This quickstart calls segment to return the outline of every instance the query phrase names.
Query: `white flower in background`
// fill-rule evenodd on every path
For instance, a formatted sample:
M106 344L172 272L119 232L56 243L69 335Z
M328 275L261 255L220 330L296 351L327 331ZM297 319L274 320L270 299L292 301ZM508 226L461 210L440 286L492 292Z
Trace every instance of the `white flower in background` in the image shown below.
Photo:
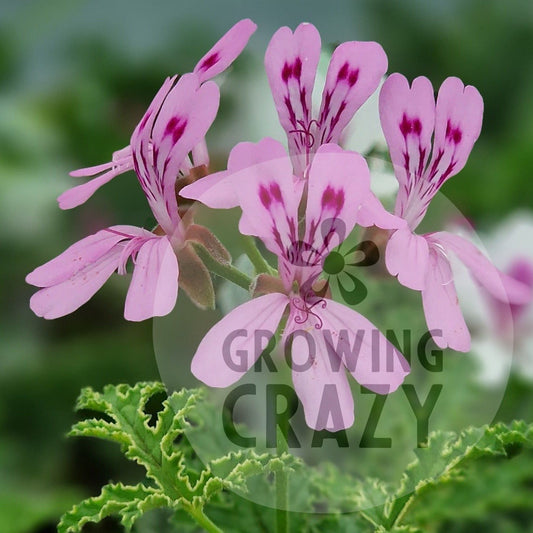
M488 385L495 385L505 381L511 368L524 379L533 381L533 303L521 306L509 306L497 302L481 289L476 290L466 274L456 281L464 295L461 302L465 317L472 330L472 353L480 364L480 381ZM483 243L491 259L496 266L512 277L533 287L533 214L526 212L516 212L491 232L481 236Z

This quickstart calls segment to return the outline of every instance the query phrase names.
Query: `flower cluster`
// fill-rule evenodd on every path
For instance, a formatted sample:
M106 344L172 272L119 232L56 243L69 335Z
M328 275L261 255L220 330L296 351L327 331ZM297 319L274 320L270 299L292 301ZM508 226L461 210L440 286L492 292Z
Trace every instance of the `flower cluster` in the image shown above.
M110 163L71 172L72 177L93 176L91 180L64 192L57 201L63 210L83 204L97 189L118 175L133 169L158 224L152 231L132 226L112 226L85 238L27 276L27 282L40 288L29 303L36 314L49 319L64 316L86 303L114 272L125 275L130 258L135 263L125 305L124 318L136 321L168 314L175 305L179 286L201 307L211 306L213 290L210 272L236 274L227 251L209 230L194 223L190 199L216 209L241 208L240 233L258 238L277 259L277 270L266 263L249 287L252 298L229 313L204 336L192 360L192 374L211 387L229 387L253 366L260 353L254 353L254 331L281 332L282 342L292 343L292 379L310 428L336 431L353 425L354 407L346 370L363 386L381 394L395 391L409 372L409 365L400 352L364 316L331 298L331 291L317 289L327 257L357 226L381 228L387 235L386 266L402 285L421 292L427 324L438 346L468 352L471 339L459 307L450 264L451 253L466 265L475 279L497 300L519 306L529 301L530 287L499 271L470 242L449 232L415 233L439 187L463 168L481 129L483 102L477 90L452 77L443 81L436 102L431 81L421 76L410 84L401 74L393 74L384 81L379 98L380 118L399 186L394 214L387 212L370 189L370 173L364 156L341 148L344 131L359 108L376 91L387 70L387 56L376 42L347 42L338 46L331 56L319 108L314 109L312 98L321 47L320 35L312 24L302 24L293 32L285 26L274 34L265 54L265 68L279 120L287 136L287 148L277 140L266 138L257 143L241 142L230 151L226 170L211 174L205 136L217 114L220 88L211 79L230 66L245 47L256 25L245 19L233 27L199 62L192 73L166 79L131 137L130 145L114 153ZM250 354L237 365L231 363L222 351L230 335L239 354ZM304 342L313 347L309 365L298 360L297 344ZM340 416L328 417L336 404Z

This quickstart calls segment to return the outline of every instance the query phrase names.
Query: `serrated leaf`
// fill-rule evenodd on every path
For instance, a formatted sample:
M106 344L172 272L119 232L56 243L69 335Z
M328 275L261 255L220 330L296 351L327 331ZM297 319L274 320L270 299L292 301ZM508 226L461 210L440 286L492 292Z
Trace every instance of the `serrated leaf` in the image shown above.
M75 506L63 516L58 526L58 533L78 533L87 522L98 522L111 515L118 515L123 526L129 531L137 518L149 510L172 505L172 501L159 490L139 484L135 486L126 486L119 483L104 486L99 496L87 499Z
M404 520L411 505L428 491L454 481L460 482L466 466L477 459L484 457L507 457L510 449L517 446L533 447L533 427L522 421L516 421L508 425L500 423L493 426L484 426L480 428L470 427L457 434L453 432L435 432L430 435L426 446L416 451L417 458L407 467L397 488L391 492L385 503L370 511L361 512L369 522L384 527L387 532L398 526Z
M106 386L101 394L89 388L82 391L77 404L78 408L97 412L102 418L92 418L78 422L73 427L69 435L94 437L118 443L125 456L145 468L147 479L141 484L134 486L115 484L105 486L99 496L85 500L63 516L59 529L60 533L75 533L87 522L97 522L103 518L115 514L119 516L122 524L129 529L144 512L161 507L167 507L175 511L184 509L200 525L204 526L210 521L203 513L204 506L216 495L226 489L246 492L248 479L253 476L281 470L290 470L297 460L286 453L280 457L265 453L258 454L250 450L229 454L212 461L206 467L200 464L186 438L186 433L197 416L195 412L205 400L203 390L181 390L172 394L162 402L161 408L155 417L146 412L146 407L153 396L165 392L165 387L159 383L140 383L131 387L127 385Z

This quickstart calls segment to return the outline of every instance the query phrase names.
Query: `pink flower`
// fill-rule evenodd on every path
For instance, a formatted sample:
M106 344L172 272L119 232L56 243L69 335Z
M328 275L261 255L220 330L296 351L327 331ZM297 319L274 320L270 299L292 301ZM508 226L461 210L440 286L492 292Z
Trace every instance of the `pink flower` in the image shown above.
M499 272L476 247L465 239L447 232L430 233L419 235L414 232L424 216L431 200L446 180L458 173L464 166L472 148L480 133L483 113L483 101L477 89L463 84L458 78L447 78L440 87L436 104L432 84L426 77L415 78L410 88L408 81L401 74L393 74L385 82L380 94L380 118L400 187L396 201L395 214L406 221L407 225L393 233L387 245L386 256L387 269L406 287L421 291L426 321L436 343L441 348L449 347L459 351L470 351L470 336L458 303L449 258L451 252L468 268L471 274L488 292L501 301L517 304L530 300L530 291L526 286Z
M273 36L268 46L265 57L265 68L280 121L287 134L289 150L297 176L303 176L313 154L322 144L339 142L341 135L355 113L376 89L387 68L387 57L381 46L374 42L345 42L338 46L332 54L322 95L322 100L318 113L313 108L312 96L321 48L321 39L318 31L312 24L304 23L299 25L293 33L288 27L282 27Z
M70 176L79 177L97 176L91 180L67 190L58 197L60 209L68 209L76 207L84 203L102 186L110 181L115 177L134 168L134 164L132 152L133 138L130 145L113 153L111 162L70 172ZM193 71L197 76L200 83L206 82L219 74L229 67L242 51L256 28L255 24L249 19L244 19L235 24L204 56L197 64ZM187 160L183 163L191 168L202 165L208 166L209 158L204 139L200 139L192 151L192 161ZM155 97L152 106L157 110L176 80L176 76L166 79ZM150 150L153 145L150 141Z
M307 424L312 428L336 431L351 426L354 420L354 404L345 369L361 384L379 393L392 392L401 384L409 370L404 358L367 319L349 308L316 294L311 287L322 270L323 261L330 251L347 237L360 218L368 217L362 206L370 192L370 175L365 161L359 154L345 151L333 144L325 144L319 148L311 164L306 190L294 187L292 164L281 144L271 139L264 139L259 144L243 143L237 146L231 154L241 162L235 175L227 178L225 186L232 187L242 211L239 228L242 233L259 237L268 249L277 256L281 281L279 292L270 292L237 307L213 327L202 340L192 361L192 373L209 386L226 387L234 383L253 366L262 350L254 350L254 333L260 331L275 332L284 314L288 309L288 318L282 339L285 343L292 337L292 376L295 389L303 405ZM372 215L377 220L382 214L388 222L392 217L379 206Z
M131 149L131 161L159 227L153 232L133 226L112 226L77 242L56 258L37 268L27 276L26 282L41 288L31 299L30 307L39 316L52 319L71 313L87 302L114 272L125 274L128 258L134 259L135 267L126 299L124 317L129 320L136 321L167 314L173 309L177 297L179 268L176 253L185 243L185 230L178 214L175 186L177 176L187 165L188 154L204 137L217 113L219 101L219 90L214 82L201 83L202 78L192 73L185 75L174 85L175 78L167 80L152 102L132 136Z
M381 46L374 42L346 42L337 47L331 58L322 95L322 103L318 113L313 111L312 96L321 47L321 40L318 31L312 24L304 23L298 26L294 33L287 27L280 28L271 39L265 55L265 68L280 121L287 134L289 152L293 163L295 187L302 187L306 172L314 154L322 144L338 143L344 130L358 109L376 89L387 69L387 58ZM196 182L180 193L183 196L197 199L211 207L228 208L238 205L233 189L223 185L225 176L232 175L247 163L248 151L243 147L243 157L240 149L234 149L228 161L228 170L215 173Z

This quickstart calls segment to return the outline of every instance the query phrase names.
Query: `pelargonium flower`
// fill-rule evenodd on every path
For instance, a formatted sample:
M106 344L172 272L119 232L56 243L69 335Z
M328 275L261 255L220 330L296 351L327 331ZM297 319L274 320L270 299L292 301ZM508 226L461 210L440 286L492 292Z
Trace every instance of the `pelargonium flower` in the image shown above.
M331 57L318 113L313 108L312 97L321 48L321 39L318 31L312 24L302 23L293 32L287 27L280 28L271 39L265 55L265 67L280 122L287 134L289 150L297 176L302 176L314 153L322 144L339 142L343 132L355 113L377 88L387 69L388 62L385 52L377 42L345 42L337 47Z
M444 81L439 91L436 104L432 84L426 77L417 77L410 87L406 78L399 74L393 74L385 82L380 94L380 116L399 187L394 213L405 220L407 225L392 233L386 249L386 264L390 273L397 276L400 283L412 289L421 291L426 321L436 343L441 348L449 347L459 351L468 351L470 347L470 335L459 306L449 259L450 252L455 254L480 284L496 298L502 301L519 304L530 300L530 292L526 286L499 272L475 246L463 238L448 232L441 232L419 235L414 232L425 215L431 200L446 181L462 169L481 130L483 102L479 92L472 86L464 86L459 78L451 77Z
M124 317L129 320L136 321L167 314L173 309L177 298L179 265L176 255L183 251L187 264L192 260L186 249L187 240L202 233L194 226L186 227L178 213L175 185L178 173L184 166L189 153L205 136L217 113L219 101L219 90L214 82L201 83L201 78L196 74L185 74L175 85L174 79L168 80L152 102L131 138L132 163L148 202L159 225L153 232L133 226L111 226L74 244L56 258L37 268L26 277L27 282L41 288L31 299L30 306L37 315L49 319L60 317L72 312L88 301L115 271L124 275L128 259L133 258L135 267L126 299Z
M374 42L345 42L337 47L331 57L322 94L322 103L317 114L313 109L312 96L321 48L321 39L318 31L312 24L303 23L293 32L287 27L280 28L271 39L265 55L265 68L280 121L287 134L289 152L293 163L295 187L303 187L306 169L320 146L327 143L339 143L342 133L356 112L376 89L387 69L387 57L381 46ZM224 177L240 170L240 161L236 154L229 158L227 171L218 172L196 182L187 190L203 203L209 196L215 203L212 207L228 208L238 206L231 188L219 187ZM204 198L199 197L204 193L209 194Z
M362 206L370 192L370 176L365 160L359 154L345 151L333 144L325 144L319 148L311 164L306 190L294 189L292 164L281 144L273 139L264 139L259 144L243 143L235 148L249 164L227 179L226 185L233 187L242 211L239 227L241 233L259 237L268 249L277 256L281 280L265 282L263 294L235 308L207 333L195 353L191 367L194 375L209 386L226 387L234 383L253 366L260 353L254 353L254 332L260 330L274 333L287 310L288 317L283 336L283 343L292 338L292 376L295 389L303 405L307 424L312 428L336 431L351 426L354 420L354 403L345 369L360 383L378 393L392 392L402 383L409 370L404 358L367 319L348 307L317 295L311 287L321 272L324 259L351 231L360 218L369 217ZM229 361L224 347L228 338L234 338L232 345L236 354L246 354L246 358L236 365ZM387 224L394 218L382 209L375 209L374 218L378 220L382 214ZM316 350L305 349L303 337L310 337ZM339 415L328 418L330 411Z
M82 177L97 176L91 180L67 190L58 197L59 206L63 209L68 209L76 207L84 203L102 186L110 181L115 177L135 168L131 144L113 153L111 162L73 171L69 174L74 177ZM193 71L201 84L213 78L229 67L240 54L246 45L250 37L254 32L257 26L249 19L244 19L235 24L198 62ZM204 139L200 139L191 152L191 159L184 159L183 164L186 170L203 165L209 166L209 158ZM155 97L154 102L162 103L175 82L176 76L167 78ZM154 144L151 140L147 149L151 150ZM153 105L154 110L158 109L159 105Z

